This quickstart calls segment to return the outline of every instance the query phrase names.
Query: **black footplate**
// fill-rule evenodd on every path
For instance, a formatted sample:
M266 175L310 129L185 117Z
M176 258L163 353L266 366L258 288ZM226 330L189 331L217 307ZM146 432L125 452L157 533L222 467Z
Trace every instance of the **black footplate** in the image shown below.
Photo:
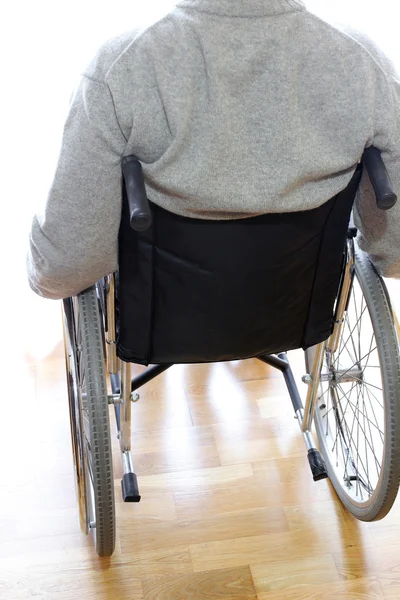
M121 480L123 502L140 502L141 498L139 491L137 478L136 474L132 473L124 474L122 481Z
M326 470L326 466L322 457L320 453L317 449L313 448L308 451L308 459L313 476L314 481L318 481L329 477Z

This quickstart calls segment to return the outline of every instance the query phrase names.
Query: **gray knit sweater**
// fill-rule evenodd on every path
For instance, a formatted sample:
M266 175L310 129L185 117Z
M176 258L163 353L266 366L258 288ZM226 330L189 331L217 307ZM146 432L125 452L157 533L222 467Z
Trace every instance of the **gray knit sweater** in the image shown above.
M134 153L142 161L149 200L177 214L207 219L234 219L271 212L297 211L317 207L342 190L348 183L365 146L374 145L381 149L396 188L400 193L400 86L390 62L366 39L355 33L341 30L308 12L299 0L184 0L171 13L145 30L132 32L104 45L86 71L74 97L64 131L63 145L44 213L34 217L27 268L32 289L45 297L59 298L75 294L117 268L117 242L121 205L121 157ZM377 267L387 276L400 277L400 204L389 212L379 212L366 177L357 201L356 221L360 230L359 245L370 254Z

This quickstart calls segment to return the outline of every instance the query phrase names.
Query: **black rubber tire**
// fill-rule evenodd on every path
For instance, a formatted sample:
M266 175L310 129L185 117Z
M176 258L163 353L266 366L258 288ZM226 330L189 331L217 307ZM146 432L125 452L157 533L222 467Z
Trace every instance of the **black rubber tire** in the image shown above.
M332 453L327 451L321 413L317 407L314 421L321 451L327 467L328 474L337 494L345 507L358 519L364 521L373 521L381 519L389 512L397 496L400 479L400 369L399 346L393 315L387 291L384 282L373 266L367 255L356 247L355 254L355 276L362 291L372 324L374 332L381 370L384 413L384 427L383 458L380 476L374 492L367 502L357 503L346 492L343 482L338 478L336 470L332 467ZM314 355L316 348L311 348L305 351L306 366L307 372L310 373Z
M74 346L72 351L75 357L71 374L67 372L70 400L76 398L70 412L71 419L80 419L79 423L70 425L75 432L75 436L79 436L79 447L85 475L85 486L80 483L86 497L86 531L92 532L96 550L99 556L111 556L115 548L115 504L108 400L103 349L104 344L98 299L95 286L79 294L77 298L67 299L64 303L66 319L65 335L69 337L69 344ZM84 373L85 396L83 399L81 390L82 373Z

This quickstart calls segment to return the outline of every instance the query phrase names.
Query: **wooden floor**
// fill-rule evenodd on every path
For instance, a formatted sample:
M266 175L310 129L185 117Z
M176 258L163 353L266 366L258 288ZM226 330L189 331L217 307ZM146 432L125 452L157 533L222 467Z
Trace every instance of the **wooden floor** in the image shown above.
M309 470L305 450L281 374L255 361L205 366L175 367L141 390L141 401L133 407L133 448L142 496L141 504L122 504L120 490L121 467L115 442L115 480L118 526L117 547L112 559L98 559L89 540L79 530L69 438L69 423L61 342L46 359L10 360L6 390L2 396L0 519L0 599L5 600L157 600L168 599L283 600L400 599L400 502L384 521L372 524L359 523L343 511L327 481L313 483Z

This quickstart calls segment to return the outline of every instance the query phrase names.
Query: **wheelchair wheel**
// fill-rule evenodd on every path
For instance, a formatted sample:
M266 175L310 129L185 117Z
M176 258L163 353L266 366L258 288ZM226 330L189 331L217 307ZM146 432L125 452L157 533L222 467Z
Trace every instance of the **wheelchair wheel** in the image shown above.
M400 474L400 372L399 345L392 310L385 285L366 255L356 248L354 276L338 348L334 354L326 351L321 371L319 385L320 394L316 406L314 420L320 446L332 484L345 507L357 518L364 521L380 520L388 513L394 502L398 491ZM306 351L306 368L310 374L315 348Z
M81 527L87 534L92 533L97 553L101 556L109 556L113 553L115 545L115 509L108 401L105 372L102 334L97 294L94 287L82 292L78 297L64 299L64 337L72 442Z

